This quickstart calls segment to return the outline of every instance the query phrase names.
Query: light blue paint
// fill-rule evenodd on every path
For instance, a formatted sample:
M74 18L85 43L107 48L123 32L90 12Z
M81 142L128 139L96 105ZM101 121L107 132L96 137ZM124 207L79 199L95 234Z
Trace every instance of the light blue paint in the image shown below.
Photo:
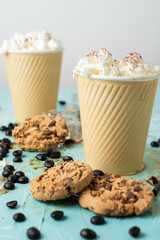
M82 228L90 228L95 230L98 236L97 240L129 240L133 239L128 233L129 228L133 226L140 226L142 233L138 239L151 240L156 240L160 239L160 197L156 197L152 208L146 213L141 216L122 218L115 218L105 217L106 223L102 226L95 226L90 223L90 218L95 214L80 207L75 199L47 203L39 202L32 198L29 193L29 184L23 185L17 184L16 189L4 195L0 196L0 239L5 240L11 239L16 240L27 240L26 233L27 229L32 226L39 228L42 234L42 239L49 240L82 240L79 233ZM151 176L160 176L160 148L154 149L150 147L150 142L159 138L160 138L160 88L158 88L147 143L144 161L147 167L144 171L134 176L137 179L145 181ZM12 109L11 100L8 89L0 89L0 125L6 124L10 122L15 122ZM14 164L16 169L24 171L30 180L43 171L43 169L33 170L35 166L30 166L29 161L37 154L35 153L24 152L23 163ZM84 161L84 153L83 144L81 144L68 147L62 147L62 156L69 155L76 160ZM67 101L67 106L72 105L72 92L76 90L66 89L60 89L59 99ZM55 221L49 216L55 206L63 210L66 217L63 221ZM26 221L21 223L15 223L12 217L13 213L22 212L26 215ZM12 200L18 200L19 205L17 209L10 209L6 207L6 202ZM10 151L7 161L11 163L13 158L12 151ZM4 135L1 131L0 135L0 139L4 137ZM62 107L58 106L59 110ZM44 210L48 210L45 213Z

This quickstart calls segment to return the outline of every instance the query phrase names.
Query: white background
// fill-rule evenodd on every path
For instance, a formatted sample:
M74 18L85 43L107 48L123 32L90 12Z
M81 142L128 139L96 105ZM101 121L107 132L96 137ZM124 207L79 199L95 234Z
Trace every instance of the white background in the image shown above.
M54 35L58 37L63 41L65 48L62 67L61 82L61 87L76 87L76 81L72 77L72 70L79 58L83 57L90 52L94 50L97 50L102 47L106 47L113 55L113 57L118 58L122 57L130 52L136 51L141 53L145 61L156 65L160 64L160 0L75 0L0 0L0 45L3 40L12 37L15 32L24 33L35 30L45 30L49 31ZM0 87L8 87L8 84L3 56L0 56Z

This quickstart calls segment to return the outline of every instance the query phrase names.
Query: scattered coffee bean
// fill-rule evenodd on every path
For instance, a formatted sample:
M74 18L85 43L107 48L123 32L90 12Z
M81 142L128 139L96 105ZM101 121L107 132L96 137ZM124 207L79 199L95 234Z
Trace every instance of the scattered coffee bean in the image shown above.
M158 179L156 177L152 176L151 179L154 185L158 183Z
M54 211L51 213L51 217L55 219L55 220L59 220L62 219L62 218L64 215L63 211Z
M133 228L129 229L129 234L133 237L137 237L140 233L140 228L135 226L136 227L131 227Z
M0 129L0 131L6 131L8 128L5 126L1 126Z
M37 154L36 157L38 160L45 161L47 158L45 154Z
M8 126L9 129L12 130L14 129L14 124L13 123L9 123Z
M10 170L4 170L2 173L3 177L7 178L14 173Z
M151 144L152 147L159 147L159 142L155 141L152 141Z
M6 143L2 143L2 148L6 149L10 149L10 144Z
M15 171L15 174L18 178L26 175L21 171L17 171L16 173Z
M7 138L3 138L2 141L2 143L6 143L11 144L11 141Z
M92 224L99 225L104 224L104 222L105 222L103 217L99 215L95 215L97 216L93 216L90 221L91 221Z
M16 201L9 201L11 202L7 202L6 205L7 207L13 209L17 206L18 202Z
M13 190L15 187L14 183L10 182L6 182L4 185L4 188L8 190Z
M15 174L11 174L13 175L9 175L7 179L9 183L10 182L16 183L17 177Z
M55 159L60 158L61 154L59 151L53 151L50 156L51 158Z
M22 222L26 220L24 219L26 219L24 214L22 213L17 213L13 215L13 219L17 222Z
M50 149L44 154L48 157L50 157L50 156L53 151L54 150Z
M5 135L8 136L12 136L12 130L9 129L5 131Z
M46 160L45 163L45 167L50 168L54 166L54 162L51 160Z
M6 153L6 155L9 151L10 150L6 148L2 148L1 151Z
M29 239L39 239L40 237L40 232L37 228L33 227L29 228L27 231L27 235Z
M21 157L23 152L22 150L15 150L17 151L13 151L13 155L16 157Z
M76 142L72 139L67 139L65 142L65 144L72 144Z
M59 102L61 105L65 105L67 103L64 101L60 100Z
M94 176L103 176L105 174L100 170L94 170L93 173Z
M73 160L73 158L69 156L65 156L64 158L63 156L63 161L64 161L68 162Z
M15 162L22 162L22 158L20 157L16 157L12 160Z
M6 165L4 168L4 170L9 170L14 171L15 170L13 165Z
M95 239L96 238L96 234L93 230L89 229L85 229L81 230L80 234L83 238L88 239Z
M154 196L157 196L160 191L160 180L156 186L155 186L153 190Z
M21 184L25 184L29 182L29 181L28 177L24 176L22 176L17 179L17 183Z
M1 150L0 153L0 157L2 157L2 160L5 156L6 158L7 153Z

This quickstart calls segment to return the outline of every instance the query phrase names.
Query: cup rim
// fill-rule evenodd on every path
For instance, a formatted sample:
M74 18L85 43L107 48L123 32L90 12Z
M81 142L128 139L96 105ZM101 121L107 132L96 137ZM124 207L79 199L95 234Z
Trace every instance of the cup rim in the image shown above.
M33 50L35 51L29 50L9 50L5 53L4 54L14 53L17 54L48 54L60 52L63 52L64 49L59 49L55 50L49 49L47 50Z
M111 81L115 81L119 82L117 81L126 82L141 82L154 80L158 78L159 78L160 74L153 74L149 76L141 77L131 77L115 76L117 77L113 76L115 77L111 76L106 76L92 75L88 77L80 74L76 74L78 75L85 78L96 80Z

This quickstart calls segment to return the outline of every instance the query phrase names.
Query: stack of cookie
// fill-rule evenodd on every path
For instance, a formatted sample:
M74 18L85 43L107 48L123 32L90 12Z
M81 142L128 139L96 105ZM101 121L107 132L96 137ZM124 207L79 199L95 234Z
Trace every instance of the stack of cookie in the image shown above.
M46 201L63 199L68 198L73 195L79 193L79 203L83 208L87 208L93 212L104 215L113 216L125 216L134 214L139 215L146 211L151 207L154 197L152 190L146 185L141 182L131 178L130 179L116 175L111 174L109 175L104 174L103 176L93 176L93 172L90 166L81 162L70 161L51 168L45 171L30 182L30 191L32 196L38 200Z

